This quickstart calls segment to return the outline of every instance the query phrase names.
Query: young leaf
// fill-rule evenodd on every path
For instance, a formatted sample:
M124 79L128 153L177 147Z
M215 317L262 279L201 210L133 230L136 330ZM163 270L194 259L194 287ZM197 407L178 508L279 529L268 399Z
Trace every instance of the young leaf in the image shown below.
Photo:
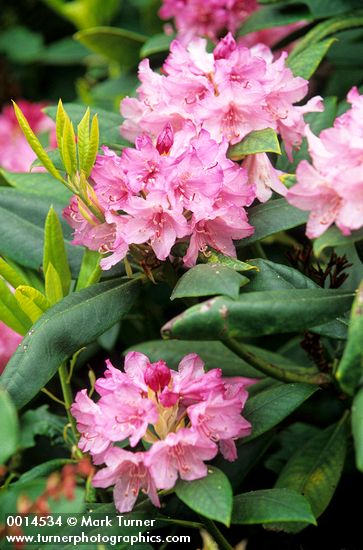
M78 125L77 130L77 146L78 152L79 166L80 170L87 171L86 167L90 136L90 110L88 107L81 121Z
M189 508L201 515L210 519L218 521L228 526L230 525L233 497L232 489L228 479L224 473L216 468L212 467L208 467L208 474L206 477L192 481L185 481L179 480L175 488L175 491L179 499L183 501Z
M63 143L63 135L65 123L67 116L62 103L61 99L59 99L59 100L56 113L56 135L58 148L61 152L62 151Z
M66 170L69 176L74 176L77 171L77 154L75 136L73 125L68 116L65 117L64 123L62 141L62 150L61 148L62 159Z
M35 323L42 314L49 308L51 304L43 294L37 290L29 286L25 286L21 285L16 290L14 295L24 313L31 319L32 323Z
M287 489L266 489L237 495L234 499L233 505L232 524L266 524L278 522L286 523L297 522L304 522L310 524L316 525L316 521L308 502L304 497L293 490Z
M86 159L84 169L87 178L89 176L92 170L98 152L99 140L99 129L98 118L97 114L94 115L92 120L90 134L88 151Z
M276 382L265 390L260 392L248 399L243 414L248 419L252 425L252 434L248 437L248 441L254 439L272 428L278 424L300 406L306 400L318 390L313 385L296 383L288 384Z
M348 332L348 341L344 351L343 355L336 372L336 378L344 391L349 395L353 395L358 386L362 382L363 376L363 288L363 281L362 281L353 304Z
M205 259L206 263L219 264L223 265L238 272L250 271L253 270L258 271L258 267L251 263L247 263L239 260L230 256L226 256L216 251L210 251Z
M90 286L93 284L98 283L100 279L102 271L100 267L100 261L101 255L96 251L92 251L88 249L85 249L81 266L77 282L76 289L77 291Z
M32 328L32 332L25 337L22 347L17 350L7 365L1 377L1 382L11 395L17 407L21 407L31 400L55 373L61 364L81 348L94 341L103 333L117 322L128 312L138 295L141 285L140 280L135 279L126 283L124 279L100 283L89 288L71 294L55 305L44 314Z
M347 427L346 416L339 423L324 430L309 441L293 455L282 470L276 483L277 488L293 489L305 496L310 503L315 517L319 517L327 507L334 493L340 478L344 464L347 446ZM305 525L294 525L290 532L299 532Z
M50 304L53 305L62 300L64 295L63 293L62 282L58 273L51 262L49 262L47 269L45 273L45 287L46 297Z
M280 146L276 132L272 128L267 128L262 130L253 131L244 138L241 142L229 147L228 152L228 158L235 161L242 160L245 156L258 153L269 152L279 154L281 154Z
M24 336L31 326L31 322L29 318L23 311L5 282L0 277L0 320L13 330Z
M27 284L27 282L19 271L15 269L10 264L0 257L0 274L15 290L18 286Z
M249 282L248 279L234 270L221 264L211 264L200 264L187 271L179 280L174 288L171 297L171 301L176 298L204 296L209 295L225 295L234 298L238 297L240 287Z
M222 340L228 338L245 338L304 330L326 322L346 312L352 305L353 293L341 290L328 290L320 289L297 289L264 291L241 294L237 300L233 300L226 297L217 297L189 308L166 324L162 329L163 338L173 338L189 340Z
M18 444L19 432L19 427L17 413L8 393L0 387L0 416L1 420L0 425L0 439L1 443L0 448L0 465L4 464L16 450Z
M58 217L52 206L47 216L45 224L45 237L44 244L43 267L44 273L47 273L49 264L51 263L58 274L62 287L62 295L67 295L70 289L71 279L71 274L68 262L61 225Z
M63 183L65 183L61 175L54 165L50 158L46 152L43 148L40 142L32 130L28 122L20 109L14 101L13 103L16 117L21 128L26 138L28 143L39 159L42 163L45 168L57 179Z
M357 393L354 398L352 406L352 417L351 421L352 427L352 432L354 440L355 454L356 466L359 471L363 472L363 387Z

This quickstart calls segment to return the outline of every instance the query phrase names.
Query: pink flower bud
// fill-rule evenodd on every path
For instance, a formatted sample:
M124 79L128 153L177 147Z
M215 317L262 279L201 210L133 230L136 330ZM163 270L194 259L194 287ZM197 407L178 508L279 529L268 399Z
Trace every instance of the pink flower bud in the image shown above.
M161 391L169 384L171 377L171 373L169 369L164 361L161 360L155 363L151 363L146 369L144 376L145 383L155 392Z
M158 151L161 155L163 154L167 154L172 146L174 141L174 136L172 127L170 123L167 123L164 127L162 131L160 133L157 139L156 147Z

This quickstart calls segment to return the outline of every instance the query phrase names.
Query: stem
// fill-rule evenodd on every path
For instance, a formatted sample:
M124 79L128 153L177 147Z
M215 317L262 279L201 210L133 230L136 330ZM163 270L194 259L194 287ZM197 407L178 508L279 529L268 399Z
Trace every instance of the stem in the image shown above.
M315 372L311 373L306 369L296 367L293 371L268 362L249 351L247 347L244 345L231 338L222 341L223 344L238 356L263 373L285 382L300 382L318 385L325 385L332 382L331 376L321 372Z
M77 429L75 420L72 415L70 411L71 406L73 402L73 396L70 384L68 380L69 375L66 363L64 363L60 366L59 371L59 376L61 384L62 391L64 399L65 407L68 419L74 436L77 442L79 437Z
M257 258L265 259L266 260L268 259L263 248L261 243L259 242L257 242L252 245L252 248L254 254L255 254Z
M225 538L212 520L203 517L202 519L205 526L210 535L212 536L216 543L217 543L220 550L233 550L233 548Z

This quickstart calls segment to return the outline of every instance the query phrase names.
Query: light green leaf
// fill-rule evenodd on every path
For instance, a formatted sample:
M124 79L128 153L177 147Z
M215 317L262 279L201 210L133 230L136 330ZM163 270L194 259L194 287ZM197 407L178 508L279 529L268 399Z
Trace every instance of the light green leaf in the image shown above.
M263 490L255 491L238 495L234 498L232 520L232 524L266 524L278 522L286 524L301 521L311 524L316 525L316 521L308 502L303 496L299 495L296 491L287 489L269 489Z
M47 273L49 264L51 263L56 271L61 282L63 297L70 291L71 277L71 273L68 262L64 241L62 229L58 216L51 206L45 224L45 239L44 244L43 267L44 272Z
M50 158L42 146L40 142L32 130L28 122L20 109L14 101L13 103L16 117L21 128L28 143L39 159L42 163L45 168L57 179L63 183L65 183L61 175L52 162Z
M80 170L84 170L87 175L87 159L89 146L90 130L90 111L88 107L85 113L77 128L77 146L78 152L79 166Z
M153 54L158 53L168 52L170 45L172 41L175 37L175 35L168 36L164 33L160 33L162 34L157 34L147 39L141 48L140 53L140 57L143 58L148 57Z
M49 262L45 274L45 291L46 297L50 304L53 305L60 301L64 297L62 285L62 282L58 273L51 262Z
M33 327L32 331L23 341L22 347L16 351L14 355L7 365L2 375L1 382L13 398L17 407L21 407L33 398L55 373L61 364L81 348L94 341L109 328L117 322L128 312L138 295L141 284L139 279L130 281L118 280L96 284L91 287L69 295L46 312Z
M199 264L187 271L178 281L171 295L171 301L177 298L216 295L225 295L234 298L238 297L240 287L249 282L249 280L234 270L221 264Z
M269 152L279 154L281 154L280 144L276 133L273 129L269 128L261 130L253 131L249 134L240 142L229 147L227 155L231 160L237 161L243 159L245 156L258 153Z
M208 467L208 474L206 477L192 481L185 481L179 480L175 487L175 491L179 499L191 509L201 515L210 519L218 521L228 526L230 525L233 497L232 489L227 477L223 472L213 467Z
M51 304L43 294L34 288L29 286L25 286L21 285L16 290L14 295L19 305L23 311L30 319L34 323L38 320L41 315L49 308Z
M24 278L23 274L18 270L13 267L7 262L2 258L0 256L0 276L4 278L4 280L8 282L14 289L21 285L26 285L27 281Z
M91 172L97 156L100 136L99 129L98 118L97 114L93 116L91 126L89 142L88 151L85 163L85 171L87 178Z
M5 282L0 277L0 321L4 322L6 325L19 334L24 335L31 326L31 322L29 318L23 311Z
M5 464L5 463L17 449L19 436L19 424L16 410L7 392L0 386L0 416L1 420L0 425L0 439L1 443L0 448L0 465Z
M207 256L205 257L206 263L221 264L225 266L238 272L250 271L253 270L258 271L258 267L250 263L243 262L234 257L226 256L214 250L209 250Z

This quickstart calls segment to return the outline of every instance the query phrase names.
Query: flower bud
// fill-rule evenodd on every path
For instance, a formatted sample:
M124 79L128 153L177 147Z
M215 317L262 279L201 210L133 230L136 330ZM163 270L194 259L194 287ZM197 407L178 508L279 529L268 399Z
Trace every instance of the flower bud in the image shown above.
M161 360L155 363L150 363L147 367L144 376L145 383L155 392L161 391L169 384L171 377L171 373L169 369L164 361Z
M167 123L164 127L162 131L160 133L157 139L156 147L160 155L167 154L170 150L173 144L174 138L173 130L171 124Z

